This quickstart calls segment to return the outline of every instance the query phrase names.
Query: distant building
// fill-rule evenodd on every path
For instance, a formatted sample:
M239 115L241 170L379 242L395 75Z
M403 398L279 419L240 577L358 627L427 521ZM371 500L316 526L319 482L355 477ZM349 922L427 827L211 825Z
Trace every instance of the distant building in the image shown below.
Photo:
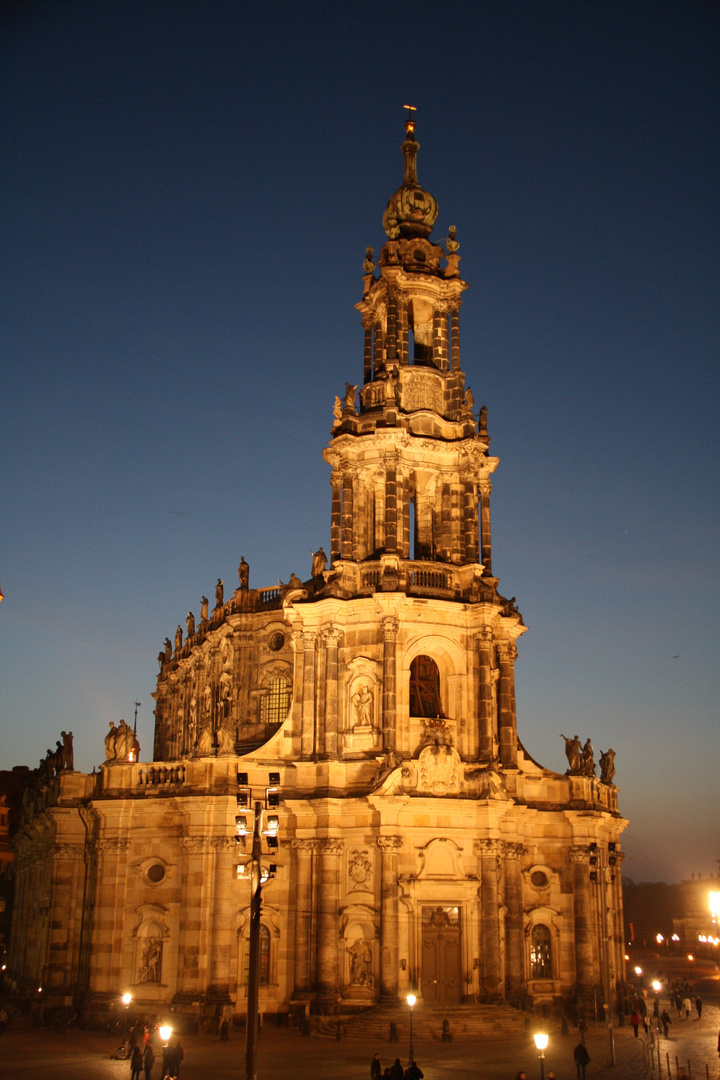
M264 1012L331 1011L394 1001L411 990L433 1005L502 1000L545 1002L602 988L611 997L624 966L620 836L627 823L619 814L611 753L597 779L592 746L569 733L567 775L544 768L527 753L517 731L514 680L517 641L526 629L514 599L501 595L493 569L490 517L491 478L499 459L490 455L485 407L477 411L461 365L459 314L464 289L454 228L442 246L429 239L438 213L435 199L417 182L414 124L407 122L404 179L382 216L386 239L375 265L371 248L366 253L360 311L365 336L358 381L336 397L331 439L324 453L332 491L329 553L315 552L309 574L269 588L250 588L245 562L228 597L219 579L213 605L204 597L197 620L192 611L159 656L153 762L138 762L131 729L123 723L106 734L106 761L95 775L82 775L53 760L36 779L17 844L18 902L10 971L19 989L44 985L46 1001L80 1003L92 1021L113 1008L126 990L147 1013L168 1009L202 1018L245 1013L249 924L248 841L234 839L245 797L279 787L278 844L264 859L277 869L265 884L261 930L260 1006Z
M705 877L692 874L691 879L681 882L682 908L682 917L673 920L673 932L680 938L680 946L686 951L695 952L701 955L712 955L717 957L720 943L720 876L710 875Z

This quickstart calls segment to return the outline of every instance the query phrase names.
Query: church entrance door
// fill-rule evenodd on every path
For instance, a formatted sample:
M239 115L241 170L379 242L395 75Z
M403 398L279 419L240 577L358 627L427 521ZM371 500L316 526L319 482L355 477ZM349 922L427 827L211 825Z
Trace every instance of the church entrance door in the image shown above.
M422 989L423 999L426 1004L437 1005L460 1004L462 995L462 973L459 908L450 906L423 907L422 928Z

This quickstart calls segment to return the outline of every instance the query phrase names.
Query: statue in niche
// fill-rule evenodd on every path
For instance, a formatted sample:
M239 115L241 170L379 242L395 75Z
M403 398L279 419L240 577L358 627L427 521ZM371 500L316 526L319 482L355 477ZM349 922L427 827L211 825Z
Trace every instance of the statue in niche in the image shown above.
M222 608L223 604L223 598L224 594L223 590L224 582L218 577L217 582L215 589L215 593L216 609Z
M582 749L582 761L581 766L583 775L590 777L595 777L595 772L594 753L590 738L588 738Z
M202 725L198 735L197 746L197 753L202 756L207 756L211 754L213 747L213 735L211 723L208 721Z
M249 587L249 565L242 555L238 568L238 575L240 588L246 591Z
M357 388L357 384L353 385L346 381L345 388L345 411L355 413L355 400Z
M342 419L342 402L339 396L336 395L335 398L333 410L333 415L336 422L340 422Z
M142 953L140 973L138 981L141 983L160 983L161 979L162 957L162 940L157 938L150 938Z
M209 602L207 597L203 595L201 599L201 609L200 618L202 624L208 621L208 614Z
M178 653L182 648L182 629L180 625L178 625L176 630L175 637L175 649Z
M609 785L613 784L615 772L615 752L612 747L606 752L601 752L599 761L601 773L601 782Z
M206 716L210 715L212 702L212 690L209 683L205 685L203 692L203 711Z
M195 634L195 618L193 612L189 611L186 618L187 635L188 639Z
M372 728L372 712L374 700L374 694L368 687L367 683L363 683L352 697L353 704L355 709L356 719L355 728Z
M219 710L222 717L226 717L229 711L231 692L231 678L228 671L223 671L220 676L219 697Z
M352 883L351 890L360 889L369 885L372 873L372 863L369 857L367 850L356 851L349 860L348 869L348 873Z
M363 938L357 938L347 949L350 959L350 983L357 985L368 985L372 980L371 969L372 955L370 947Z
M322 547L320 547L317 552L311 552L312 561L311 574L313 578L320 576L326 567L327 562L327 558Z
M189 721L191 729L195 729L197 724L197 700L195 696L193 696L190 701L189 710Z
M218 754L231 754L235 752L235 748L236 734L234 729L227 723L222 723L217 731Z
M582 768L582 745L577 734L571 739L562 734L559 736L565 740L565 751L569 767L568 772L573 775L581 774Z

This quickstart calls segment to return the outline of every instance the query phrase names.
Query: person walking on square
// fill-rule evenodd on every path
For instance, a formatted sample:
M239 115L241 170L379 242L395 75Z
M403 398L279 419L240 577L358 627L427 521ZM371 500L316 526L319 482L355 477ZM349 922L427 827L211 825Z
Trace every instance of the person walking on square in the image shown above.
M133 1048L130 1061L131 1075L131 1080L140 1080L140 1076L143 1066L143 1055L140 1047L136 1045Z
M660 1020L662 1024L664 1037L668 1039L668 1028L672 1021L667 1009L663 1009L663 1010L660 1016Z
M698 1020L701 1020L703 1002L699 995L695 999L695 1004L698 1016Z
M142 1057L143 1061L143 1067L145 1076L145 1080L151 1080L152 1076L152 1070L155 1058L155 1056L150 1041L145 1046Z
M578 1043L573 1052L573 1056L577 1071L578 1080L585 1080L586 1076L586 1068L590 1061L590 1057L588 1051L583 1043Z
M635 1038L638 1038L638 1030L640 1022L640 1018L638 1013L636 1009L633 1009L630 1019L633 1029Z
M692 1009L692 1004L690 998L686 996L682 1002L682 1007L685 1014L685 1019L689 1019L690 1014Z
M396 1058L394 1063L390 1069L390 1074L391 1080L404 1080L404 1070L399 1058Z
M378 1053L375 1053L371 1062L370 1073L371 1080L380 1080L382 1073L382 1068Z
M580 1036L580 1040L583 1046L585 1045L586 1030L587 1026L585 1018L581 1016L578 1021L578 1028Z

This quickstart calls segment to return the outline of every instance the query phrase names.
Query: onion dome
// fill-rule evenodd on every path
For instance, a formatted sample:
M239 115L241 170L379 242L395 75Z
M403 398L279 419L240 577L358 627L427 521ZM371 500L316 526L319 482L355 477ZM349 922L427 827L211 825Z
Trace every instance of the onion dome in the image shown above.
M383 227L389 239L406 238L428 238L438 215L438 204L434 197L419 185L417 180L416 161L419 144L415 138L415 124L411 114L405 125L407 136L401 147L404 159L404 179L402 185L391 197L383 215Z

